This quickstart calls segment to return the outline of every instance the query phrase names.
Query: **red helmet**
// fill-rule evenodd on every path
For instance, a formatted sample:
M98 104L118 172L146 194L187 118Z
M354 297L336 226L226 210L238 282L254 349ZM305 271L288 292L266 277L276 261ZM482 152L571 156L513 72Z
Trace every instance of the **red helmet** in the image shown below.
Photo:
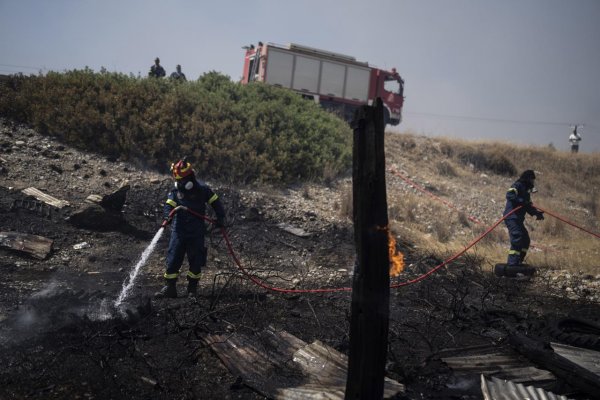
M171 171L175 179L178 180L182 179L193 174L192 166L187 160L183 159L171 165Z

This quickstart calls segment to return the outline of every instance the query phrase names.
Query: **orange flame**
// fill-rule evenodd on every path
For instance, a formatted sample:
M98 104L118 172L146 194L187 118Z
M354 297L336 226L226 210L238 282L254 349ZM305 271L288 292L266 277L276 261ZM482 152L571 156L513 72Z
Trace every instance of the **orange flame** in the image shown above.
M404 267L404 257L401 252L396 250L396 241L390 230L386 228L388 235L388 244L390 267L390 276L395 277L399 275L403 271Z

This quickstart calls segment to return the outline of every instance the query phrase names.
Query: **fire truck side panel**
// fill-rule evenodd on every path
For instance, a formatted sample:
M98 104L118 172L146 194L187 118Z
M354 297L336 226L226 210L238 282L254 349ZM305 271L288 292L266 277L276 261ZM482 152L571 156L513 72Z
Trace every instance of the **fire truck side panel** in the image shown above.
M303 93L315 95L326 96L343 101L366 103L369 97L369 91L371 68L329 60L302 54L296 54L287 50L271 46L268 46L262 55L261 62L264 69L264 75L258 78L269 84L293 89Z
M280 86L288 89L292 87L293 70L294 62L294 55L277 49L271 48L266 55L266 67L264 79L266 83L273 85Z
M319 93L319 87L320 65L320 60L311 57L296 55L295 60L296 62L294 72L293 89L303 92L314 93Z
M345 97L347 99L366 103L368 100L369 85L370 77L370 70L365 68L361 68L353 66L347 66L347 73Z
M343 98L345 79L345 66L342 64L326 61L322 61L320 85L320 94L333 97Z

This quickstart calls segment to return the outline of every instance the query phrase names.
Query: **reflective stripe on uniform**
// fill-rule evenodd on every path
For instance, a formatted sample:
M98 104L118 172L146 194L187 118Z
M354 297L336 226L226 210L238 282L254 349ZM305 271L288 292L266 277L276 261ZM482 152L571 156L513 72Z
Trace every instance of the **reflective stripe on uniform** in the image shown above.
M518 250L509 250L508 253L510 255L519 255L521 252Z
M167 204L173 207L177 207L177 203L173 200L171 199L167 199L166 201L166 205Z
M175 273L169 274L165 272L164 277L166 279L174 279L178 278L179 273Z
M190 271L188 271L187 274L188 277L192 279L200 279L201 275L201 273L195 274Z
M217 194L214 194L208 201L209 206L211 204L218 199L218 198Z
M525 248L520 251L525 254L526 253L528 252L528 248Z
M516 188L512 188L512 187L508 189L507 193L513 191L517 194L518 194L518 190Z

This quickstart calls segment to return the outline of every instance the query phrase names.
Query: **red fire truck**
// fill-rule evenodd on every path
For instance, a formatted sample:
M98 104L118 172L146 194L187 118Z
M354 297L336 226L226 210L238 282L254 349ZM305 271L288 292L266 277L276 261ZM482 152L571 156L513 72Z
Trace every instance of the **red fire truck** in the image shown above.
M336 113L348 121L352 120L355 109L362 105L371 105L377 97L381 98L385 107L384 114L386 124L397 125L401 122L401 113L404 99L403 94L403 81L395 68L387 71L372 67L366 62L357 61L354 57L295 44L281 45L270 43L263 45L260 41L257 46L252 45L244 47L246 50L242 83L257 81L294 90L306 98L313 100L327 109Z

